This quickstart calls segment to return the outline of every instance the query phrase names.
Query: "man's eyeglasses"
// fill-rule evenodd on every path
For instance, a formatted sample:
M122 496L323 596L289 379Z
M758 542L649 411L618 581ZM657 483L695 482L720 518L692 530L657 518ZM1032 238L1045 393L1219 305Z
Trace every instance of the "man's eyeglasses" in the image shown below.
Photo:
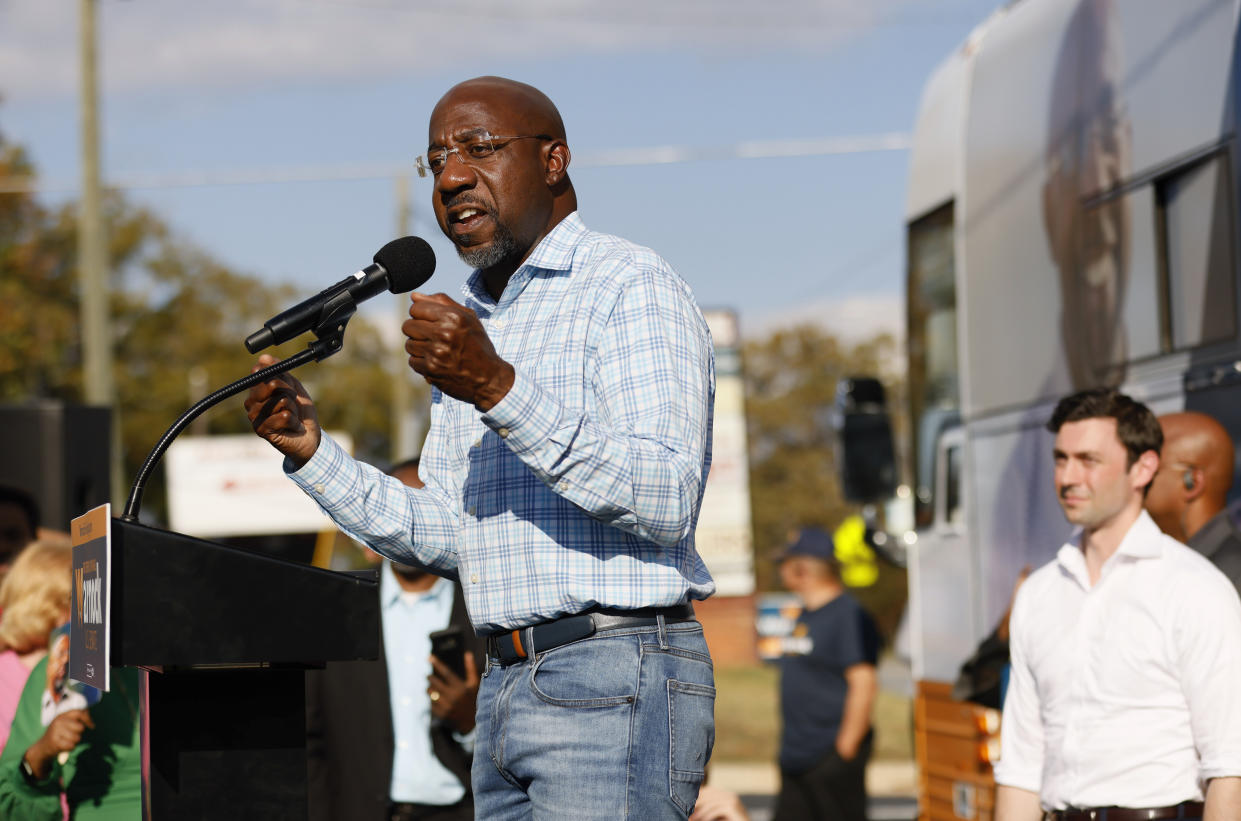
M514 141L524 139L553 140L551 136L543 134L537 135L521 135L499 136L484 131L469 135L452 148L437 148L429 150L425 156L418 156L416 160L417 171L420 177L426 177L428 171L434 176L438 176L443 170L450 154L456 153L461 161L471 165L484 163L498 151Z

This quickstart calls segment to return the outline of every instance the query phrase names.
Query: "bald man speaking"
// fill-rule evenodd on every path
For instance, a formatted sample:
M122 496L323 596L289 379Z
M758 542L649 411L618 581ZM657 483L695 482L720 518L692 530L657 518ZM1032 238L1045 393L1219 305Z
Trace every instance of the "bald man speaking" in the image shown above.
M474 630L489 643L478 699L472 777L476 817L490 821L685 820L692 811L714 740L712 660L691 603L714 594L715 584L696 549L694 532L710 463L715 374L710 332L686 282L651 249L586 228L568 171L571 158L563 120L546 94L505 77L480 77L457 84L434 106L419 167L430 175L436 220L471 271L459 296L414 294L403 330L410 367L433 386L431 420L419 470L426 487L413 488L351 458L319 428L313 402L297 378L286 375L253 388L245 403L253 428L286 456L286 471L346 532L392 560L460 581Z
M1212 561L1241 592L1241 536L1227 509L1227 496L1233 480L1234 448L1231 438L1223 426L1211 416L1197 412L1182 412L1161 416L1159 420L1164 436L1160 467L1150 486L1144 506L1165 534L1187 544Z

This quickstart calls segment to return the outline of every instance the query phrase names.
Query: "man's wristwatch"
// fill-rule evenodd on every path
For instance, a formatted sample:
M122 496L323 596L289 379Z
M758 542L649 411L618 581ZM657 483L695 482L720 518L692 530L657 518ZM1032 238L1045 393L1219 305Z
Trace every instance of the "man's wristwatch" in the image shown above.
M40 780L34 771L24 753L20 760L19 768L24 779L29 786L38 786Z

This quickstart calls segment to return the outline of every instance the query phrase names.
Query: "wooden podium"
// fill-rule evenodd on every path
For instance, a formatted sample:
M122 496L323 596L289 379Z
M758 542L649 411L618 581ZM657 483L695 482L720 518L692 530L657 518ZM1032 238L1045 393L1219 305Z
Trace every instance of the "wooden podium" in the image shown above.
M307 810L304 670L332 661L378 658L380 634L376 572L338 573L113 518L110 612L110 665L143 668L142 706L144 817L158 821L204 819L306 819Z

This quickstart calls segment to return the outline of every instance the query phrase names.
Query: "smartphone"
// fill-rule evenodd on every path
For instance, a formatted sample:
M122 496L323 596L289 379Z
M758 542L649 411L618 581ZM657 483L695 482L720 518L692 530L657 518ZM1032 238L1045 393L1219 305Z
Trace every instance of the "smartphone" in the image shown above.
M429 637L431 642L431 654L447 665L458 677L465 679L465 664L464 657L465 649L464 632L460 626L451 626L445 629L432 632Z

